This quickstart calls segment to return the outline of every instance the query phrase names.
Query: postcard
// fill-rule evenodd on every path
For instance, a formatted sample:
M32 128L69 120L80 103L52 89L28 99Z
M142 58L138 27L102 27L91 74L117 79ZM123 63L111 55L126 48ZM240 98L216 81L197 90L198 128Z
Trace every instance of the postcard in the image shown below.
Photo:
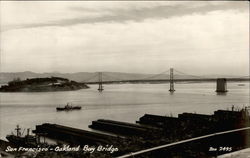
M249 1L66 1L10 1L0 1L0 116L0 157L55 158L205 158L246 157L250 155L250 150L249 59Z

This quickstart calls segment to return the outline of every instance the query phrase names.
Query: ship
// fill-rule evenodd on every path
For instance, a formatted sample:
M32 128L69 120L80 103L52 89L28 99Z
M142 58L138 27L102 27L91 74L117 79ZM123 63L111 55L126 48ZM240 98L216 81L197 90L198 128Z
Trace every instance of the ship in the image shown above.
M37 141L36 136L31 135L29 134L30 130L31 129L27 129L27 134L25 135L23 135L24 131L23 129L23 133L21 133L21 129L18 124L17 127L14 129L16 130L16 134L12 133L12 134L6 136L6 139L11 143L16 146L29 147L35 147L37 145Z
M56 110L59 111L65 111L76 110L80 110L81 108L81 106L75 106L69 105L69 103L66 104L68 105L66 105L63 107L57 107Z

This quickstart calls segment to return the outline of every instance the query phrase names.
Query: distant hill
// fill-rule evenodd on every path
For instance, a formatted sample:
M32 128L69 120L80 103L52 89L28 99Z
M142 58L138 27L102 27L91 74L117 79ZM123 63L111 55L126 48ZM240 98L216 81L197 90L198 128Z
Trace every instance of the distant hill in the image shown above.
M57 72L49 73L38 73L27 71L23 72L1 72L0 75L0 84L5 84L11 81L15 78L19 78L22 80L26 80L27 78L31 79L32 78L38 78L53 77L51 76L65 78L71 80L79 82L94 81L98 81L98 73L96 72L87 72L67 73L61 73ZM103 81L108 81L113 80L111 81L127 80L131 80L156 79L169 79L169 74L159 74L161 75L153 74L147 74L131 73L111 72L103 72L103 73L102 77ZM197 78L199 77L193 76L191 76L174 74L174 78L179 79L190 79ZM210 76L200 76L200 78L214 78L221 77L234 78L238 76L218 76L212 75Z

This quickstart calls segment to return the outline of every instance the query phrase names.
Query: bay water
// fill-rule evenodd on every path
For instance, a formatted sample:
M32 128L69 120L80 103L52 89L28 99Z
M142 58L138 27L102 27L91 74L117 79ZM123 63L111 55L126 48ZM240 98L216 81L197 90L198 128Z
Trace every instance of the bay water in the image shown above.
M18 123L23 128L28 128L35 129L35 125L46 123L54 123L83 129L92 130L88 128L92 121L99 119L109 119L133 123L146 113L167 116L178 116L178 114L185 112L199 113L204 114L213 114L214 111L220 109L231 109L232 105L239 108L249 106L249 82L228 82L228 92L225 94L217 94L215 91L216 84L213 82L206 82L202 83L178 83L174 85L176 90L173 94L169 92L169 84L116 84L104 85L104 91L101 93L97 91L98 85L90 85L90 89L83 89L75 91L51 92L9 93L0 93L0 139L5 139L6 135L11 133ZM57 112L55 107L64 106L68 103L78 106L82 106L82 110L70 111L63 111Z

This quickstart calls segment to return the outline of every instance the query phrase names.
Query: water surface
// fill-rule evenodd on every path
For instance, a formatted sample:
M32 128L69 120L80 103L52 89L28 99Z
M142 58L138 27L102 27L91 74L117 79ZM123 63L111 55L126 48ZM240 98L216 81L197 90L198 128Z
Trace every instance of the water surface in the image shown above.
M35 125L47 122L60 124L90 130L87 126L91 124L91 121L98 119L111 119L133 123L146 113L162 115L171 115L176 116L180 113L187 112L192 112L208 114L212 114L214 110L223 109L229 109L233 105L240 107L249 106L249 82L244 82L245 86L239 86L237 82L228 82L228 92L224 95L218 95L215 91L215 83L189 83L175 84L176 91L172 94L168 91L170 85L166 84L122 84L104 85L105 90L100 94L97 90L97 85L90 85L91 89L84 89L76 91L54 92L13 93L0 93L0 138L2 139L14 129L17 124L24 128L28 128L35 129ZM56 109L57 106L63 106L68 102L69 102L82 107L82 110L66 112L65 111L57 112Z

